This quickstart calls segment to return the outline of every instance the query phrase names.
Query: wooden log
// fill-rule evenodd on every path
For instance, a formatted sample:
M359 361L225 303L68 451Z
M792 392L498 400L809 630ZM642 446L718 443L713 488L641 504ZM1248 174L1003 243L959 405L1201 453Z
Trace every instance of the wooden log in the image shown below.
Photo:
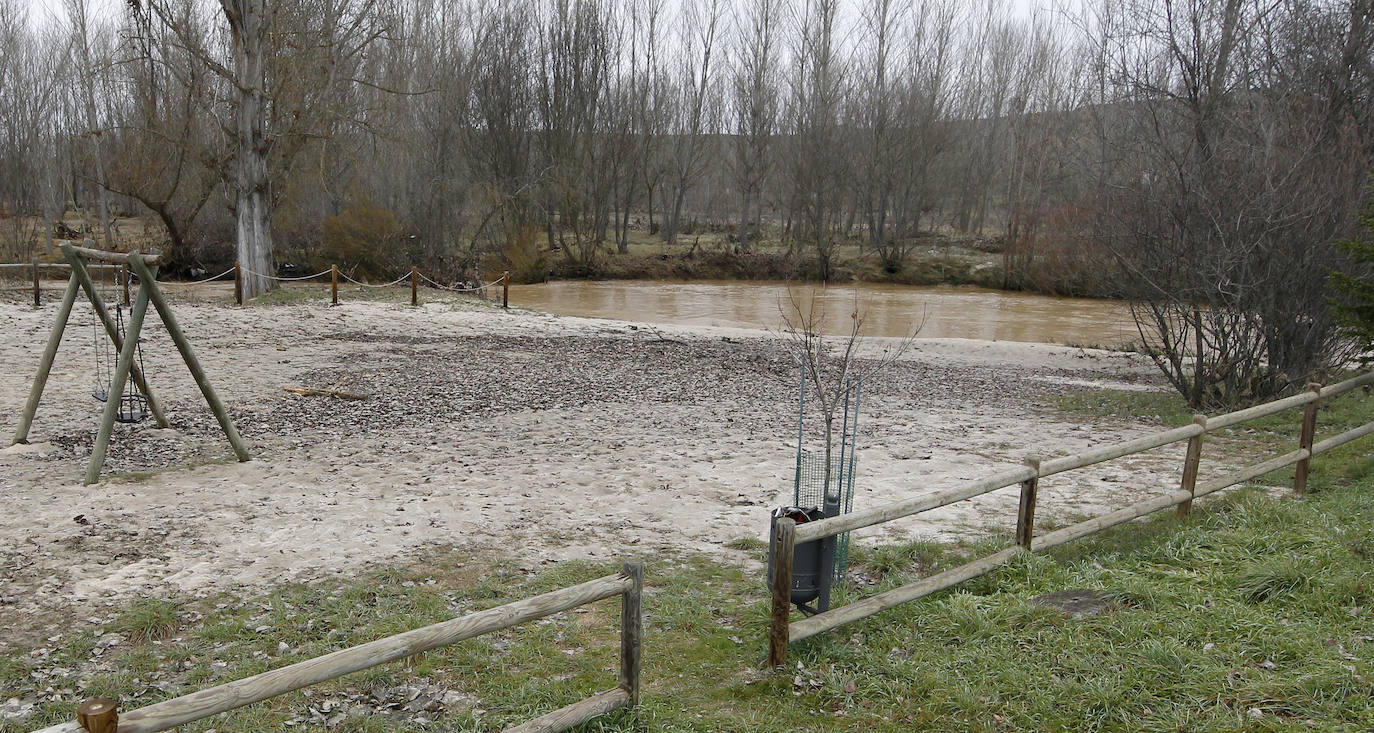
M621 599L621 648L619 684L630 695L626 703L631 709L639 705L642 662L642 643L643 639L642 612L643 564L638 561L626 561L622 568L622 573L629 581L629 586Z
M1365 425L1344 432L1315 443L1311 451L1311 455L1319 455L1342 445L1374 433L1374 421Z
M1299 448L1307 451L1309 456L1301 460L1296 464L1294 476L1294 492L1301 495L1306 494L1310 463L1310 457L1314 442L1316 422L1321 399L1306 403L1300 429ZM1321 384L1308 384L1306 388L1310 392L1316 393L1320 397Z
M1031 456L1026 459L1027 466L1034 470L1037 474L1022 482L1018 511L1018 518L1016 532L1016 544L1027 551L1031 550L1034 522L1034 517L1038 487L1038 477L1041 461L1039 457Z
M26 443L33 420L47 381L59 346L80 286L77 279L74 275L69 281L40 361L39 367L33 382L15 434L14 444Z
M1320 398L1327 399L1340 395L1358 388L1374 385L1374 371L1369 371L1339 383L1322 388L1319 394Z
M1023 551L1020 547L1011 547L981 559L918 581L793 623L790 627L791 641L798 641L815 636L831 629L862 619L982 575L1004 564Z
M509 271L504 271L502 277L503 290L502 295L502 305L503 309L508 309L509 305L509 293L510 275Z
M149 254L145 255L139 252L121 253L95 249L93 240L85 239L82 246L67 244L62 245L63 250L70 248L88 260L118 265L126 264L131 256L141 256L147 265L157 265L160 255Z
M418 271L416 267L412 267L410 275L411 293L411 306L418 306Z
M118 704L116 699L102 697L88 700L79 705L76 712L78 725L89 733L116 733L118 726Z
M791 591L795 544L796 521L787 517L781 517L774 520L772 536L772 581L771 588L772 600L770 620L768 666L775 669L785 664L789 640L789 626L791 610Z
M1201 427L1203 432L1188 439L1180 489L1188 492L1191 497L1195 490L1200 461L1203 436L1207 429L1207 416L1203 414L1193 414L1193 423ZM1179 516L1186 516L1191 513L1192 503L1192 498L1178 504L1177 512Z
M796 528L796 543L803 543L886 522L955 503L1029 480L1034 474L1033 468L1021 467L976 481L967 486L946 490L932 495L895 502L868 510L854 512L803 524Z
M1039 549L1043 551L1095 533L1111 527L1175 505L1192 498L1191 494L1180 489L1169 493L1142 501L1122 509L1047 533L1038 538L1037 544Z
M585 723L599 716L627 706L629 702L629 694L624 688L616 687L602 692L536 719L506 729L504 733L558 733Z
M1320 398L1320 393L1309 391L1249 408L1208 418L1208 424L1209 430L1214 430L1263 417L1304 405Z
M1065 471L1080 468L1156 448L1200 435L1202 430L1198 425L1193 424L1117 444L1100 447L1081 454L1043 461L1039 475L1041 478Z
M251 460L247 445L238 432L221 400L216 393L173 312L162 294L147 264L138 255L131 255L129 261L133 269L143 282L139 290L139 300L149 299L157 310L168 334L172 339L203 396L230 443L239 462Z
M237 261L234 264L234 295L236 305L243 306L243 279L241 262Z
M335 306L339 305L338 296L338 266L335 264L331 266L331 306Z
M123 351L124 336L114 318L110 316L107 306L100 292L96 287L89 271L89 264L81 258L76 248L63 244L61 249L72 268L72 275L84 290L115 349ZM133 381L145 397L156 424L160 428L171 427L159 400L146 379L139 364L135 363L131 365Z
M93 447L84 481L88 485L98 482L118 414L122 406L122 399L131 375L143 323L149 303L147 286L139 289L138 295L131 310L121 348L118 355L106 398L99 428Z
M632 580L617 574L388 637L148 706L121 715L119 733L152 733L169 729L321 682L495 631L518 625L627 592ZM69 723L43 729L34 733L79 733L80 729Z
M1249 481L1269 473L1294 464L1301 460L1310 457L1309 451L1300 449L1257 464L1253 465L1233 474L1204 483L1197 488L1195 495L1202 496L1242 483Z

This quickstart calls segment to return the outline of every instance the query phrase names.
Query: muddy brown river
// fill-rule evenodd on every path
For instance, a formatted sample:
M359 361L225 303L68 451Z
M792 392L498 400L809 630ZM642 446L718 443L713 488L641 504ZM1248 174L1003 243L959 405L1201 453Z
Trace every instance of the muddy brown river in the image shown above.
M540 284L511 286L511 304L564 315L625 320L650 323L775 329L783 325L782 310L793 311L793 298L808 312L815 296L817 311L823 315L823 330L835 334L847 334L856 301L864 319L863 335L905 337L918 328L920 338L951 338L1113 346L1138 339L1126 305L1118 301L1068 298L951 286L920 287L865 283L826 287L768 282L560 281Z

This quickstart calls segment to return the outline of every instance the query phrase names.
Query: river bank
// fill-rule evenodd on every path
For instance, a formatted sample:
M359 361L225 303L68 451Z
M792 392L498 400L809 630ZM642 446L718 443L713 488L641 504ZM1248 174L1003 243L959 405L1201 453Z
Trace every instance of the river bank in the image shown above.
M795 445L795 375L790 356L765 332L560 317L455 300L419 306L352 301L333 309L311 291L307 303L237 308L180 298L179 317L223 400L252 447L252 462L235 463L159 323L148 324L144 348L149 374L171 413L174 430L119 426L101 484L80 486L99 409L90 396L93 353L90 310L77 308L27 445L0 450L0 576L4 589L0 640L10 647L76 615L133 597L176 597L325 577L350 577L367 567L441 547L510 549L534 567L570 559L691 551L731 556L731 541L764 536L768 506L789 501ZM1050 455L1144 434L1156 427L1110 418L1086 421L1057 414L1051 400L1069 389L1153 386L1157 377L1139 355L1032 344L922 338L888 376L865 390L856 505L872 505L950 486L1018 463L1029 451ZM1117 466L1078 472L1041 498L1045 522L1080 517L1177 484L1177 456L1134 458L1125 483ZM0 383L0 436L14 430L56 303L39 308L0 302L0 357L15 377ZM980 537L1012 528L1015 492L1000 492L931 514L881 536L888 539ZM286 393L282 387L343 388L368 398L351 402Z

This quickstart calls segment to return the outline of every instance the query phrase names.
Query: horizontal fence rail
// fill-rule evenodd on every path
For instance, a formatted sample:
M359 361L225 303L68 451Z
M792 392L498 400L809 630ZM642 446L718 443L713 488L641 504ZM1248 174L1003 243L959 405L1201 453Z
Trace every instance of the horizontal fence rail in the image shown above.
M845 515L800 524L782 517L773 524L772 542L779 566L774 570L772 616L769 633L769 665L785 664L787 645L909 602L990 572L1023 552L1049 549L1176 505L1185 514L1195 499L1296 464L1294 490L1305 492L1309 459L1374 432L1374 421L1314 443L1316 412L1320 403L1359 388L1374 385L1374 372L1367 372L1330 386L1312 385L1297 395L1213 417L1196 415L1193 424L1051 460L1028 459L1026 466L995 474L966 486ZM903 518L1019 484L1022 489L1015 545L952 570L790 623L791 560L796 545ZM1033 536L1034 508L1039 479L1177 443L1188 440L1181 488L1037 537ZM1197 483L1202 435L1274 414L1304 406L1298 449L1215 479Z
M604 599L621 595L621 662L618 686L511 729L518 731L562 731L613 710L638 705L642 646L642 565L637 562L625 562L622 572L356 646L120 714L114 701L101 699L86 702L78 711L79 720L47 727L33 733L115 733L139 733L163 731L352 673L532 621Z

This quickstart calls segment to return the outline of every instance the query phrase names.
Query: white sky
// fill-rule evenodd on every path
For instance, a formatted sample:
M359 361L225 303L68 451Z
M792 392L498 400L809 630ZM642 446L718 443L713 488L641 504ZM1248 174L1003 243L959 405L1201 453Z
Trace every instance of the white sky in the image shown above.
M44 18L56 16L65 17L64 0L26 0L29 6L31 22L40 22ZM1035 9L1047 9L1056 4L1056 0L1003 0L1013 14L1027 18ZM122 13L125 5L125 0L86 0L94 13ZM981 5L987 0L963 0L968 5ZM843 0L849 2L853 0Z

